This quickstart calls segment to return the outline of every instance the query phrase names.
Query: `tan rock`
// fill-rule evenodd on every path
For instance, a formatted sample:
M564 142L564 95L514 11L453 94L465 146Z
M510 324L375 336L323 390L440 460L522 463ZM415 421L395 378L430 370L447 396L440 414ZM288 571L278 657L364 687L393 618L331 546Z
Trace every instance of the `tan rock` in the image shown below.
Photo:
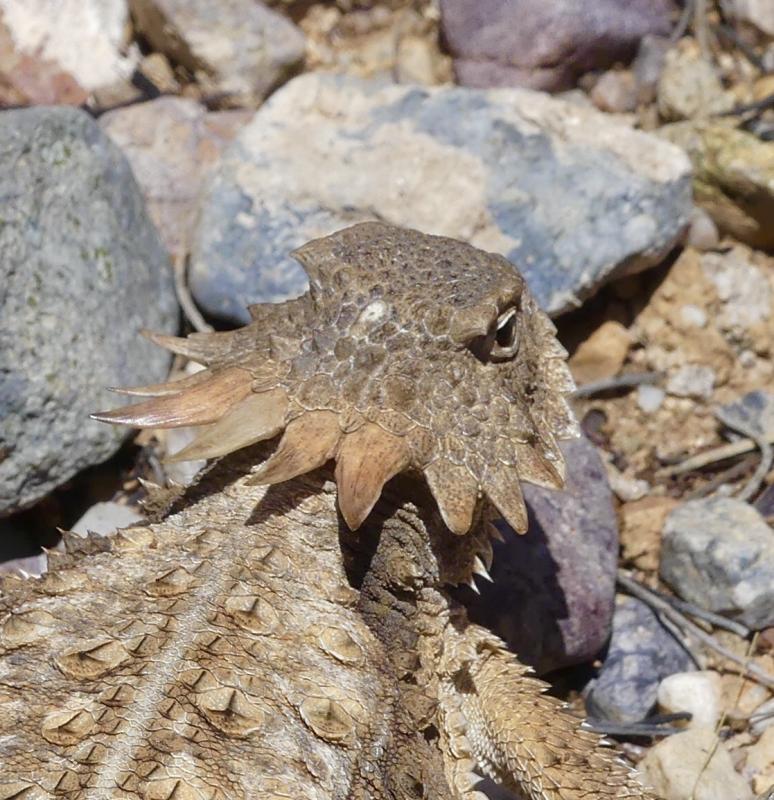
M675 499L666 497L648 497L624 504L619 511L621 524L620 535L624 558L636 568L649 571L658 569L661 533L665 519L669 513L679 503Z
M759 707L771 697L771 692L765 687L756 681L734 674L724 674L721 679L722 701L723 709L730 722L740 721L745 723L755 711Z
M747 756L745 766L745 773L752 778L754 791L761 794L774 787L774 727L770 727L764 731L758 741L747 750Z
M643 781L648 783L663 800L753 800L752 790L742 776L735 771L730 754L711 728L696 727L671 736L658 743L646 755L639 767Z
M152 101L109 112L100 118L102 128L127 156L145 197L149 213L169 251L174 257L187 253L188 241L194 225L199 191L211 168L217 164L222 150L250 116L244 111L209 112L202 106L189 99L173 97L163 97Z
M736 128L735 123L722 120L687 122L667 125L658 130L658 134L679 145L687 152L694 165L694 194L696 202L708 212L721 230L748 244L765 249L774 248L774 226L770 223L774 215L774 160L771 143L762 141L752 134Z
M659 113L664 120L673 121L721 113L730 109L733 104L732 98L725 93L719 77L711 63L702 57L697 46L692 41L690 44L672 49L667 53L663 70L659 81L657 99Z
M578 348L569 361L573 376L579 385L614 376L620 371L632 342L632 338L628 330L617 321L608 320L593 332Z

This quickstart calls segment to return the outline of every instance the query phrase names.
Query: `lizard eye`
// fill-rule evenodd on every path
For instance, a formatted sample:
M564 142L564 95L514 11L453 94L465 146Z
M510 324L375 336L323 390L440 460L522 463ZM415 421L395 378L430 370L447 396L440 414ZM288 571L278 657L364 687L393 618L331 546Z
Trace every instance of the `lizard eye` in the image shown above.
M519 316L515 308L510 308L500 315L497 322L494 339L490 353L490 360L499 361L513 358L518 351L519 343Z
M469 344L469 348L478 359L483 362L498 362L511 359L517 354L519 346L519 314L517 308L511 307L502 313L487 335L478 337Z

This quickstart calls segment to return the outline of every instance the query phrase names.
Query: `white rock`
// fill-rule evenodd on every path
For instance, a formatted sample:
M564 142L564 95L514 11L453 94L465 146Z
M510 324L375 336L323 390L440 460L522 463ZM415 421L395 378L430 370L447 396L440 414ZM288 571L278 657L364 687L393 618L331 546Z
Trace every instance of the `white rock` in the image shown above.
M639 767L643 781L654 789L657 795L665 800L753 800L753 794L747 782L735 771L731 757L723 743L718 741L713 729L697 727L671 736L658 743L646 755Z
M129 78L136 64L136 56L125 57L121 54L129 13L126 0L0 0L0 10L3 20L19 50L32 56L56 62L86 90L95 91Z
M85 537L89 532L107 536L112 534L119 529L124 528L142 521L143 517L130 507L114 502L100 502L91 507L75 524L72 528L73 532Z
M774 309L774 300L770 281L764 271L750 261L749 252L737 247L726 253L704 253L701 258L701 269L713 284L723 304L717 317L717 321L721 328L729 330L739 327L747 329L768 319Z
M692 716L689 726L714 728L720 718L721 710L722 682L719 674L712 671L696 671L671 674L661 681L658 689L657 700L660 708L665 713L689 712Z
M715 381L715 371L710 367L698 364L686 364L671 374L668 380L666 389L669 394L680 397L690 397L700 399L709 399L713 392Z
M637 403L639 408L645 413L653 413L659 409L664 401L665 395L664 390L659 387L648 384L641 384L637 390Z

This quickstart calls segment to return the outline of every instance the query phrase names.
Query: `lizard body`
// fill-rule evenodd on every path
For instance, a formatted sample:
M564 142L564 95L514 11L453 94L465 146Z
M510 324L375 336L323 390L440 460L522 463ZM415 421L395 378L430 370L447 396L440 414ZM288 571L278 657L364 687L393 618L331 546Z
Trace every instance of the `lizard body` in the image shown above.
M572 434L573 422L562 395L572 386L552 329L507 261L454 241L367 222L303 247L298 256L310 274L310 293L286 304L253 308L254 323L236 332L157 341L207 365L207 370L181 382L129 391L151 399L97 417L142 426L200 425L202 433L180 458L221 457L154 522L125 530L112 541L67 537L69 553L51 556L50 571L39 580L3 579L0 615L0 800L113 800L282 800L476 800L478 777L485 775L535 800L650 798L615 753L582 728L493 634L471 623L447 587L471 581L491 560L492 513L504 515L518 531L527 526L518 480L560 486L563 466L554 438Z

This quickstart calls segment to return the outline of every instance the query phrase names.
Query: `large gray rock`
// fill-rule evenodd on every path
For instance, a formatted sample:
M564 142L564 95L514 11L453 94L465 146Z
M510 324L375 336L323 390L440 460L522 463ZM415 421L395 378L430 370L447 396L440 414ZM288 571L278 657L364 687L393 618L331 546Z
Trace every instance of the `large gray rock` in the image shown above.
M3 198L0 231L0 513L9 513L30 505L84 467L104 460L116 451L127 430L88 420L89 412L118 403L104 387L149 383L164 377L168 355L137 337L140 328L173 331L177 320L177 310L167 257L147 214L127 161L87 114L73 109L38 108L0 113L0 192Z
M689 501L676 508L667 518L662 537L660 575L683 598L705 609L726 615L754 629L761 629L774 626L774 532L755 508L739 500L721 497Z
M609 120L604 114L526 90L489 90L389 86L332 75L309 74L297 78L271 97L224 155L201 209L199 229L193 248L192 288L198 302L212 314L244 323L247 303L282 299L304 291L305 273L288 255L295 246L355 222L373 218L467 240L480 247L505 254L522 269L539 301L553 314L570 308L612 277L657 263L676 241L688 221L691 205L689 162L680 150Z
M693 670L695 666L687 653L661 624L655 614L647 605L632 597L621 597L616 604L610 644L599 674L587 687L586 704L590 717L621 722L634 722L646 717L655 704L660 681L671 674Z
M463 85L479 87L504 86L525 86L549 90L568 88L580 73L609 66L634 56L640 39L647 34L669 34L671 30L670 12L674 9L669 0L497 0L441 0L441 28L452 54L457 78Z
M481 594L469 604L471 618L498 633L521 659L541 672L588 660L601 650L609 636L613 613L618 545L618 525L603 463L593 444L583 437L560 444L567 462L567 484L564 491L555 491L524 484L523 489L529 512L529 530L526 536L518 536L503 523L504 542L496 543L491 573L494 582L477 581Z

